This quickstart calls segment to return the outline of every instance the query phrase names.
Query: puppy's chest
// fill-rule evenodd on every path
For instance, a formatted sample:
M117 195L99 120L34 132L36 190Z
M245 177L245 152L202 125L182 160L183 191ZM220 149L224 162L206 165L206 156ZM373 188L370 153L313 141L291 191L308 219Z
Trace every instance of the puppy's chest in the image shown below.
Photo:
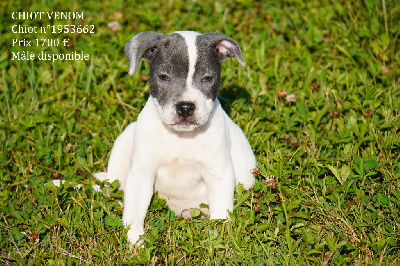
M176 214L181 215L182 210L193 208L198 208L201 203L207 203L207 191L205 183L202 177L202 172L205 166L200 162L195 160L181 159L177 158L163 164L158 168L155 183L155 191L158 191L160 197L164 198L167 202L167 204Z
M163 166L168 167L172 171L185 168L198 169L204 164L204 159L210 156L214 151L213 143L205 136L198 136L191 138L182 138L172 134L166 133L155 137L151 144L157 159ZM208 137L212 139L212 136Z
M190 159L174 158L170 160L165 162L158 167L157 171L156 182L162 183L165 182L171 183L171 182L175 183L180 183L184 186L187 186L187 183L191 184L191 183L201 180L201 172L203 171L204 167L203 163L194 159Z

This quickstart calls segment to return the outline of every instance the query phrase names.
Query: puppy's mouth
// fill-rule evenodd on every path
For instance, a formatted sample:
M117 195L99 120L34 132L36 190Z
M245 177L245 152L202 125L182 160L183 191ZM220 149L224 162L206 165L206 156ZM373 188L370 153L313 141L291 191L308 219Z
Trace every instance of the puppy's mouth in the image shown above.
M201 126L200 124L194 121L186 120L182 120L184 121L175 122L177 123L170 124L170 127L176 131L188 132L193 131Z
M172 126L199 126L199 124L194 122L186 121L183 121L179 122L172 124Z

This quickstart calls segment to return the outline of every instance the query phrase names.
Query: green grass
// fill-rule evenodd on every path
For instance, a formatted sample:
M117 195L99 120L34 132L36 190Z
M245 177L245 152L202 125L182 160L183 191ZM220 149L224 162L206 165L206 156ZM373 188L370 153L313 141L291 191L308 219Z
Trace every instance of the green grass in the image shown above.
M0 263L5 264L130 264L235 264L242 265L349 264L398 265L400 244L400 95L399 84L400 40L400 5L394 1L232 1L164 1L159 3L148 1L57 1L28 2L24 1L4 1L0 3L0 229ZM96 182L90 173L105 169L113 142L127 124L136 119L148 96L146 78L148 74L148 64L141 64L140 71L132 77L127 75L128 63L124 56L123 47L126 41L138 32L148 30L167 33L182 29L222 32L236 39L241 46L247 65L244 69L235 61L228 61L223 65L220 99L226 111L245 132L256 154L260 171L254 188L247 192L237 187L232 222L212 221L205 219L183 220L167 209L163 200L154 197L145 222L144 249L130 249L121 222L122 208L118 203L124 196L114 189L110 196L92 192L91 185ZM11 32L11 26L19 23L32 26L80 24L95 25L96 34L16 34ZM90 54L90 61L12 61L12 52L24 51L54 53L67 53L76 50ZM77 11L85 13L82 20L41 20L15 21L10 17L13 11ZM24 39L43 38L70 39L70 46L36 47L12 47L13 38ZM69 180L71 184L58 188L44 184L54 178ZM115 33L106 25L115 19L122 26ZM71 186L78 183L84 184L83 190L75 191ZM287 101L285 95L295 94L295 101ZM122 12L123 18L118 17L114 12Z

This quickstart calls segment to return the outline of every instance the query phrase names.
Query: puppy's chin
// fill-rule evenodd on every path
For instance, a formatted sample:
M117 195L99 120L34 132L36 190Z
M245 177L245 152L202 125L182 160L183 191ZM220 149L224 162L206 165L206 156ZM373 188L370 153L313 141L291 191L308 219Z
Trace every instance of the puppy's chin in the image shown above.
M170 125L169 126L173 131L180 132L192 132L197 131L200 127L201 129L202 125L196 124L178 123L180 124L176 124Z

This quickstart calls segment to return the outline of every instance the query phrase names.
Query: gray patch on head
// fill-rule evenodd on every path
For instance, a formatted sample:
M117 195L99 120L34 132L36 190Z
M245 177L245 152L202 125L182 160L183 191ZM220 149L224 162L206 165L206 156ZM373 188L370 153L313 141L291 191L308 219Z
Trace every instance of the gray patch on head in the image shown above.
M219 91L220 87L221 71L221 63L218 56L218 52L216 50L209 41L205 35L199 35L196 40L197 52L197 61L195 67L195 71L193 77L193 85L198 89L208 98L214 100L217 98ZM212 81L206 81L202 80L206 77L212 77Z
M218 95L220 89L221 73L221 63L228 58L232 58L236 59L245 67L245 62L242 56L241 51L237 43L231 38L225 35L218 33L209 33L197 36L196 42L197 50L197 61L195 67L195 72L193 78L193 85L197 88L209 99L215 100ZM204 77L212 77L212 81L206 81Z
M150 76L149 83L150 93L152 97L157 99L158 103L163 106L169 101L176 99L183 93L186 87L186 81L189 70L189 65L188 50L184 38L180 35L176 33L173 33L166 36L156 44L153 58L150 62ZM166 76L169 80L164 80Z
M159 33L151 32L143 32L138 34L128 41L125 45L125 53L129 61L130 65L129 70L129 75L133 75L137 70L140 60L143 59L147 61L151 61L153 54L153 47L158 41L164 37L164 35Z
M136 72L140 58L149 61L150 69L150 75L149 84L151 96L156 99L161 107L164 107L167 102L176 101L181 97L187 88L187 76L189 72L189 59L188 48L184 37L178 33L174 33L167 35L151 32L144 32L137 35L126 43L125 48L126 55L129 60L130 64L129 74ZM215 100L218 95L219 91L221 75L221 63L228 58L237 58L241 64L245 65L240 49L237 43L231 38L219 33L209 33L196 36L196 44L197 58L191 84L209 99ZM207 79L211 77L211 81Z

